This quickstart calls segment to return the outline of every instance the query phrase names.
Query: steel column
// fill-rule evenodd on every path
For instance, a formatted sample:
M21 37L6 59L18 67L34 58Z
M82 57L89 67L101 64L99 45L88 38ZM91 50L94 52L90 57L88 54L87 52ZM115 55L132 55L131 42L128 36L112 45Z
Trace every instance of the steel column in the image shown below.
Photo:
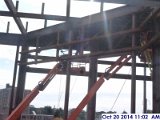
M68 110L69 102L70 88L70 82L71 68L71 61L69 61L68 60L67 65L66 76L67 74L66 79L66 83L65 96L64 110L64 120L67 120L68 116ZM72 51L70 47L69 49L69 55L73 54L72 53Z
M143 102L144 100L143 105L143 113L146 113L147 111L147 105L146 92L146 65L144 68L144 77L145 79L143 83L144 85L144 89Z
M20 65L19 71L19 75L18 79L17 88L16 95L15 106L18 106L20 102L21 102L23 98L23 94L25 86L26 69L26 65ZM5 2L8 8L13 16L14 19L19 29L23 35L23 38L25 42L24 43L22 49L22 51L24 51L28 50L28 48L25 43L26 43L26 35L27 33L20 18L16 16L17 10L12 1L13 0L5 0ZM22 55L21 56L21 61L23 62L27 62L27 58L26 53ZM20 119L19 117L18 119Z
M132 69L131 84L131 113L135 113L136 111L136 55L135 51L132 51ZM136 41L135 40L135 34L132 34L132 47L135 47L136 42L135 44ZM133 15L132 18L132 27L134 30L135 26L135 15Z
M10 115L13 109L13 104L15 103L13 103L15 96L14 92L15 90L16 78L17 74L18 64L19 53L20 45L17 45L16 54L14 66L13 78L12 85L11 93L10 98L9 112Z
M69 93L70 89L70 71L71 63L70 60L67 64L67 70L66 83L65 96L64 110L64 120L67 120L68 116L68 109L69 103L69 99L70 91Z
M103 0L102 2L101 0L100 8L100 12L103 12L104 4Z
M160 93L159 95L160 87L160 73L159 75L160 69L160 46L156 46L158 47L154 47L153 50L153 113L160 113Z
M90 62L89 75L88 87L88 91L89 91L91 87L95 84L97 77L97 58L91 58ZM96 94L89 103L87 107L87 120L95 120L95 116L96 104Z
M69 102L70 88L70 77L71 65L71 61L67 61L67 65L66 76L67 74L66 79L66 84L65 95L64 110L64 120L67 120L68 116L68 110ZM67 0L66 12L67 22L68 22L70 15L70 7L71 1L69 0ZM72 37L72 32L67 25L68 29L66 41L67 39L69 42ZM68 55L70 58L72 54L72 50L71 47L69 47Z
M160 46L159 44L155 44L152 49L153 51L153 78L152 76L153 80L153 113L160 113L160 93L159 95L160 87L160 72L159 74L160 70ZM155 27L155 32L158 34L160 30L160 28L159 21L157 20L153 21L156 23L154 23Z
M24 91L25 87L26 73L26 65L20 65L19 68L18 80L17 85L16 96L15 103L15 107L18 106L23 99ZM27 60L26 54L22 54L24 55L21 55L20 61L24 62L28 61ZM28 49L28 47L24 46L22 47L22 51L24 51ZM17 119L20 120L20 118Z

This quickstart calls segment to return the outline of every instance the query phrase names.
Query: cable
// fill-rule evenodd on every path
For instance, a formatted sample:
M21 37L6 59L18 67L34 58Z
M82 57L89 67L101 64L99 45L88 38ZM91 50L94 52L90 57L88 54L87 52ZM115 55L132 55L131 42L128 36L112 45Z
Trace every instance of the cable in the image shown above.
M111 108L110 110L111 112L114 107L121 93L121 91L122 91L124 86L126 82L126 80L125 80L117 96L114 102L112 107Z
M74 88L77 81L77 76L74 81L73 85L71 89L70 94L72 94Z
M114 107L121 93L126 82L126 80L125 80L117 96L110 110L111 112ZM131 68L129 72L128 75L131 71Z
M61 75L60 77L60 83L59 88L58 101L57 108L59 108L60 104L60 102L62 94L60 94L61 90Z

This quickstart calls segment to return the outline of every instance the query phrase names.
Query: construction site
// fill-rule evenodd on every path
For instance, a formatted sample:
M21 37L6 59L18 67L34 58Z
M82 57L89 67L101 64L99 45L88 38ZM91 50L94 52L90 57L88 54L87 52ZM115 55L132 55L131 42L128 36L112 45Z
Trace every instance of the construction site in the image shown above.
M12 72L14 76L10 80L11 86L7 85L6 87L11 88L8 113L3 120L22 120L21 115L34 99L39 95L40 91L44 92L47 87L54 79L57 75L61 76L65 76L65 86L63 106L64 111L63 120L76 120L80 113L86 108L86 120L96 120L95 115L97 108L96 104L98 97L97 92L105 82L109 81L112 82L112 79L117 79L120 81L126 79L131 83L129 87L130 91L130 95L128 98L131 104L127 106L130 110L129 113L137 113L136 110L139 106L136 105L136 86L137 81L142 81L144 85L140 87L143 91L142 113L147 113L147 88L146 82L152 82L152 104L151 113L160 113L160 42L160 0L60 0L62 5L55 9L62 9L61 6L65 6L63 10L63 15L47 13L47 2L52 0L30 1L39 6L39 13L35 13L33 9L28 10L32 3L27 2L27 0L18 1L14 0L3 0L0 4L0 19L5 21L9 18L13 19L15 25L19 31L18 33L10 32L13 23L7 22L4 31L0 30L0 46L15 46L14 67ZM76 104L73 111L69 114L69 104L73 101L70 97L71 87L71 76L76 76L77 81L79 77L87 77L88 80L83 80L83 84L87 86L87 91L84 96L78 104ZM36 86L31 89L26 96L24 96L25 86L28 81L25 76L29 73L44 74L46 75L38 81ZM83 3L85 5L96 4L98 8L94 7L97 11L89 14L85 14L80 17L75 17L85 8L81 7L78 14L73 10L75 4L79 4ZM41 68L39 65L45 63L52 63L49 68ZM111 4L112 3L119 5L111 9L106 9L107 4ZM41 20L42 27L38 29L38 23L36 20ZM35 24L32 26L28 20L29 19L35 20ZM50 20L57 23L53 25L49 25ZM53 0L52 4L56 5L58 0ZM128 71L124 68L130 68L130 72L128 75ZM142 74L138 74L141 68ZM34 26L34 30L29 28ZM1 51L1 56L3 56L3 51ZM113 104L111 103L107 103L104 107L108 104Z

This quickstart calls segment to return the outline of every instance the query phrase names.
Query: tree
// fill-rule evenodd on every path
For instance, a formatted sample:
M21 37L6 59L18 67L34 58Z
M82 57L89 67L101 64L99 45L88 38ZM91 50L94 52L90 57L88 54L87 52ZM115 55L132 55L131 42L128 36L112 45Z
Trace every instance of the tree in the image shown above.
M113 114L118 113L115 111L109 111L106 113Z
M43 113L49 115L53 115L52 107L50 106L45 106L43 110Z
M125 110L121 113L123 114L127 114L127 112Z
M146 113L152 113L152 110L147 110Z
M86 120L86 112L84 111L82 111L79 115L77 119L78 120Z
M54 117L63 117L64 113L64 110L61 108L57 109L54 109L53 111Z

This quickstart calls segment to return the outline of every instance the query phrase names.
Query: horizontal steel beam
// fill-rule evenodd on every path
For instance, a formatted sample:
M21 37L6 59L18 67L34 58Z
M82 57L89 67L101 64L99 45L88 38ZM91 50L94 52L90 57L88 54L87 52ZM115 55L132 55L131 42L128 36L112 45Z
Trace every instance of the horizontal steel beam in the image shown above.
M29 13L17 12L16 15L17 17L28 18L40 19L51 20L62 21L66 21L67 19L67 17L65 16L52 15L42 14ZM7 11L0 11L0 16L8 16L13 17L12 13L11 13ZM79 18L71 17L68 19L77 19Z
M106 16L107 16L107 19L110 20L114 18L120 17L123 16L137 12L144 9L141 8L139 7L124 6L124 7L119 8L104 12L103 13L99 13L85 17L75 20L69 20L69 22L73 25L69 27L74 28L75 28L84 26L98 22L104 22L104 20L107 20L103 18ZM66 23L62 23L57 25L56 25L45 28L39 30L33 31L28 33L28 37L31 39L33 39L37 37L38 36L42 36L46 35L51 34L58 31L67 31L68 29L68 24Z
M23 35L18 34L14 34L8 33L10 34L6 33L0 33L0 44L6 45L10 45L17 46L19 43L19 45L23 45L24 41L23 37L21 36Z
M38 48L27 51L24 51L24 53L29 53L38 51L50 49L55 48L60 48L68 46L70 46L78 44L78 45L90 42L93 42L99 40L103 40L103 39L112 37L113 38L123 35L125 35L138 32L141 31L137 28L135 29L131 29L117 32L113 33L108 33L110 32L103 34L105 35L100 35L96 37L91 38L87 38L83 40L73 40L70 42L60 44L54 45L49 46L45 47Z
M53 62L58 60L56 57L42 56L29 55L28 58L31 59L37 59L39 61L40 60L45 62L45 61L49 62ZM105 65L110 65L116 62L112 61L108 61L102 60L98 60L98 64ZM70 62L84 63L89 63L89 60L84 59L82 60L73 60ZM136 63L136 66L139 67L148 67L148 64L140 63ZM132 66L132 64L131 63L127 63L123 66Z
M27 67L27 72L34 73L45 73L45 74L49 72L50 69L38 68ZM112 78L121 79L131 79L131 75L121 74L115 74L115 76L114 74ZM144 80L151 81L151 77L149 76L143 77L145 76L140 75L136 75L136 80ZM83 74L72 71L71 70L70 75L81 76L88 76L89 74L89 72L86 72ZM63 75L67 73L65 72L61 72L57 74L62 74ZM104 73L98 73L98 77L99 77Z
M93 0L91 1L100 2L111 3L124 4L133 6L137 6L152 7L159 7L160 6L160 2L157 0ZM76 0L79 1L89 1L89 2L92 0Z
M127 55L131 54L132 51L137 51L135 52L139 53L137 52L141 50L141 47L139 46L134 48L129 47L125 48L117 49L106 51L100 51L89 54L78 55L68 56L64 56L57 58L58 61L65 60L72 60L70 61L75 60L83 60L85 57L86 61L88 58L88 60L93 57L102 58L110 57L114 57L123 55ZM45 60L41 60L43 61L33 61L25 63L19 63L22 64L26 64L28 65L40 63L44 63L45 61ZM48 60L46 60L46 62L48 62Z

